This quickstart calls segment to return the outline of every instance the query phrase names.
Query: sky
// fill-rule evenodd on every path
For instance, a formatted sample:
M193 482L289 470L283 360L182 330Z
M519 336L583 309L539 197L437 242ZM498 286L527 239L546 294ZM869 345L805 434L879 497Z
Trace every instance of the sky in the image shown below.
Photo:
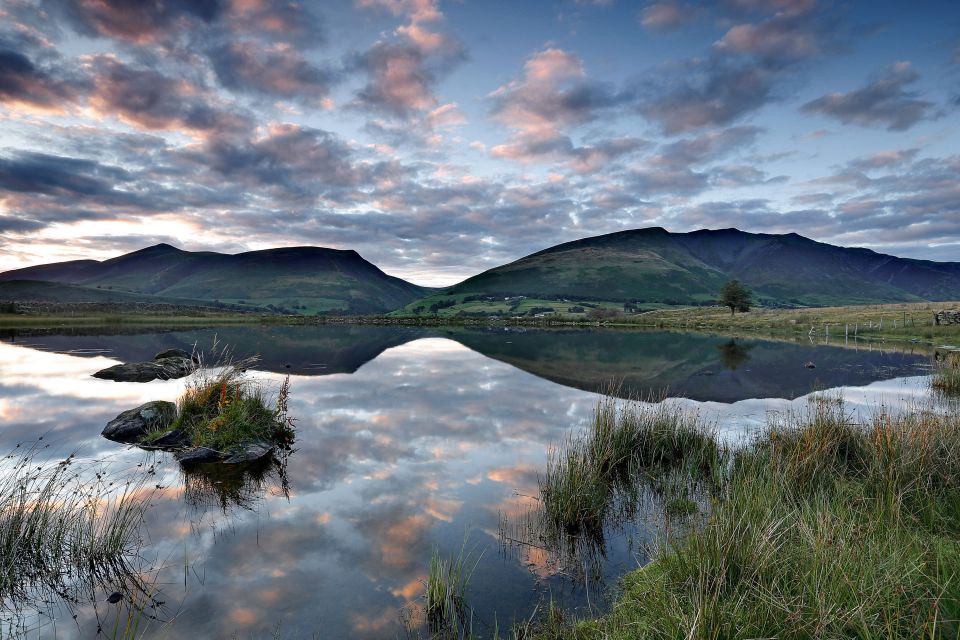
M164 241L184 249L230 252L299 245L354 249L387 272L424 285L443 286L561 242L625 229L658 226L674 231L736 227L749 232L796 233L827 242L916 258L960 261L960 2L946 1L695 0L509 0L0 0L0 270L78 258L103 259Z

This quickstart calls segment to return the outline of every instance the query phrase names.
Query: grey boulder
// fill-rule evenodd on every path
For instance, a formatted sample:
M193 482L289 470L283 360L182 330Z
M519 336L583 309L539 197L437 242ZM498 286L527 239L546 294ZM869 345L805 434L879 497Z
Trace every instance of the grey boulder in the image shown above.
M180 349L172 349L158 353L154 360L146 362L118 364L94 373L92 377L123 382L147 382L158 379L163 380L175 379L185 377L194 371L196 364L190 354Z
M233 464L258 460L272 453L274 449L274 445L268 442L253 442L232 450L228 452L228 456L222 462L226 464Z
M216 462L222 459L223 455L220 451L206 447L196 447L175 454L176 459L183 464L191 464Z
M182 448L189 445L189 437L182 429L171 429L156 437L151 439L149 443L137 442L140 447L148 450L155 449L165 450Z
M102 437L119 442L130 443L136 442L146 434L154 431L167 429L176 417L176 406L173 402L159 401L151 401L140 406L123 412L108 423L102 432Z
M221 451L206 447L197 447L176 453L177 460L182 464L193 464L219 462L226 464L235 464L259 460L271 454L276 446L266 441L254 441L225 451Z

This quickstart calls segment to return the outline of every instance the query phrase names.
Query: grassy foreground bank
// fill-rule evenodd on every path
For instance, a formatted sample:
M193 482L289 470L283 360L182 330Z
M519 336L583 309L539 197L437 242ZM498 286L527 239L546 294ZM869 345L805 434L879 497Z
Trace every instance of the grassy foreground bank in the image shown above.
M789 416L773 424L745 447L689 448L697 463L687 468L718 465L725 473L699 474L697 481L714 478L706 517L665 542L650 564L625 576L622 596L608 614L598 619L572 622L553 617L533 637L545 639L708 638L957 638L960 618L960 416L922 411L904 415L880 414L868 424L853 423L839 398L822 397L806 416ZM628 413L627 433L637 434L636 415ZM643 474L646 463L638 460L633 472ZM662 432L663 419L650 423ZM685 455L683 449L671 449L671 455Z

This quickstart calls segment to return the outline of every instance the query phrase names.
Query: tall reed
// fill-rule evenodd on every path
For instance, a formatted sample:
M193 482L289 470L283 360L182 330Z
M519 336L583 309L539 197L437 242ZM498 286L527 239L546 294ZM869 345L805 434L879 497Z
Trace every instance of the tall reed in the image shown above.
M471 635L468 603L466 594L470 581L482 554L475 559L472 553L466 550L465 540L457 556L443 556L437 548L432 552L424 596L424 607L429 629L435 637L458 637Z
M933 374L931 378L931 385L933 389L942 393L950 395L960 395L960 354L950 352L939 359L935 360Z
M560 447L550 451L544 475L540 479L541 505L545 516L558 528L569 533L601 531L610 518L631 511L628 503L635 503L637 486L641 484L653 491L663 493L676 485L669 482L680 471L686 487L708 485L723 463L724 453L710 429L695 415L688 414L669 402L627 403L606 395L598 401L592 424L584 433L570 437Z
M37 595L38 590L48 590L68 599L76 597L76 585L121 584L137 580L129 562L139 547L146 503L142 481L125 483L116 490L105 472L89 469L77 470L78 463L73 455L57 463L41 463L38 447L8 455L0 464L0 606L15 609Z

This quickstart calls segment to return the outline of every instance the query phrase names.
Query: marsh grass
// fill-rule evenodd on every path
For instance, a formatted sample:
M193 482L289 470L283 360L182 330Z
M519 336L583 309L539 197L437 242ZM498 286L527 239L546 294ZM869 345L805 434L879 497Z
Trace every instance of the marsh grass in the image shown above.
M73 456L54 464L38 462L39 447L8 455L0 464L0 606L7 610L13 610L52 593L70 603L78 601L82 593L92 592L100 585L122 586L129 591L140 589L136 572L131 564L141 544L141 528L147 503L141 482L129 482L115 486L105 472L78 468Z
M276 395L271 395L262 383L247 376L247 370L256 362L256 358L235 359L227 348L218 349L216 343L213 349L215 364L207 364L202 356L195 372L188 381L186 389L178 401L178 414L171 428L185 431L193 447L207 447L221 452L245 444L258 441L267 441L288 446L294 438L294 422L287 412L289 392L289 376L285 379ZM151 438L161 434L148 434L144 442L148 444Z
M723 464L724 454L713 433L697 416L682 411L669 402L622 402L608 395L598 401L592 424L584 433L570 437L560 446L549 453L545 473L540 479L541 507L546 518L559 530L570 534L587 533L599 535L611 519L630 518L638 501L638 491L645 489L667 499L689 499L690 494L711 485Z
M931 378L931 386L936 391L948 395L960 395L960 354L954 353L948 353L941 359L935 361L933 374Z
M712 492L709 519L666 540L651 563L623 578L623 595L608 615L598 619L569 624L558 634L545 631L540 637L607 639L636 638L957 638L960 604L960 417L919 408L903 415L881 411L865 424L852 419L838 396L821 395L806 412L778 416L747 445L733 449L716 490Z
M434 549L431 557L424 595L424 610L430 631L436 637L472 637L471 615L467 599L467 590L473 574L483 554L479 554L475 559L473 552L466 549L467 544L466 539L457 556L443 556L438 549Z

